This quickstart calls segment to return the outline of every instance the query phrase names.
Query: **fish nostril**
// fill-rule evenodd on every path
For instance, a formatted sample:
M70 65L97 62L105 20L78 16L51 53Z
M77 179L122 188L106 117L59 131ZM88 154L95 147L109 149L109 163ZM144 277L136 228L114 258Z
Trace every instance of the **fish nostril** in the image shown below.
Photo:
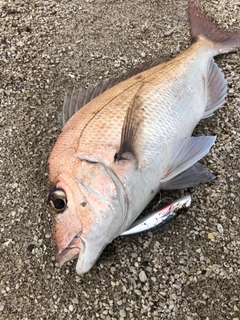
M82 202L79 204L83 207L85 207L87 204L87 202Z

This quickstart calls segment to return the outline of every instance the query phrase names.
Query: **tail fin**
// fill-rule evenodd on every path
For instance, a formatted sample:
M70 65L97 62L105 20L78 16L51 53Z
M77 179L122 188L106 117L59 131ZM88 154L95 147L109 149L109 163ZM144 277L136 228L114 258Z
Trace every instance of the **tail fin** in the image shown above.
M214 43L214 48L216 52L215 55L228 52L234 47L240 45L240 32L230 32L219 29L213 22L208 21L203 13L199 7L197 0L189 0L189 13L191 29L191 33L192 41L195 42L200 36L204 36L206 38L210 40Z

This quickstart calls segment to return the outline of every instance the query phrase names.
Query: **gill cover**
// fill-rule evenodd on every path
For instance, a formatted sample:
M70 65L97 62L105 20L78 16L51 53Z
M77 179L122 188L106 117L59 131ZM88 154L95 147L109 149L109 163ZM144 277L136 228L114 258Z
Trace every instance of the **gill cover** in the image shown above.
M106 246L108 244L121 233L125 226L124 226L128 209L128 204L126 194L123 185L111 169L110 169L102 163L88 163L88 165L92 167L95 173L91 184L86 183L81 177L77 177L78 186L83 196L87 200L88 206L94 211L94 218L86 233L84 230L84 223L83 226L83 231L80 236L84 243L84 252L79 253L76 269L78 274L82 274L88 271L96 261Z

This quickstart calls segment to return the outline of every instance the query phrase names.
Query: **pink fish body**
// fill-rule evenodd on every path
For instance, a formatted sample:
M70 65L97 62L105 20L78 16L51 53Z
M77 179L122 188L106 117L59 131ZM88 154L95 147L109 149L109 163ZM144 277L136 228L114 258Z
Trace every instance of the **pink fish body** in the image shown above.
M126 230L139 215L160 189L171 189L189 187L205 179L211 179L212 175L197 162L209 151L216 137L191 137L194 128L202 118L208 117L223 104L227 89L226 81L222 72L213 60L215 55L229 51L234 45L240 45L240 34L221 31L212 23L208 22L198 7L196 1L192 0L189 4L191 28L193 43L187 50L170 61L159 64L132 76L105 90L105 83L97 88L102 92L98 95L93 91L94 100L83 90L78 92L78 97L71 98L67 105L75 104L78 110L65 124L49 157L49 178L51 185L49 201L56 213L55 222L55 236L57 257L60 265L73 258L78 257L76 270L80 274L89 271L107 244ZM87 98L87 103L81 108L83 97Z

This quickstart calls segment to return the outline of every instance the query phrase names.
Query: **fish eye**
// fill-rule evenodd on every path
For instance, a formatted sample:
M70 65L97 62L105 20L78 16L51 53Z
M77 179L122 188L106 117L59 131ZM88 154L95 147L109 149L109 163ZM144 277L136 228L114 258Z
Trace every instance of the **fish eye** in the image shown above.
M67 205L67 199L66 194L64 190L59 188L60 189L55 189L49 193L48 202L51 207L55 212L56 213L61 213L66 209Z

